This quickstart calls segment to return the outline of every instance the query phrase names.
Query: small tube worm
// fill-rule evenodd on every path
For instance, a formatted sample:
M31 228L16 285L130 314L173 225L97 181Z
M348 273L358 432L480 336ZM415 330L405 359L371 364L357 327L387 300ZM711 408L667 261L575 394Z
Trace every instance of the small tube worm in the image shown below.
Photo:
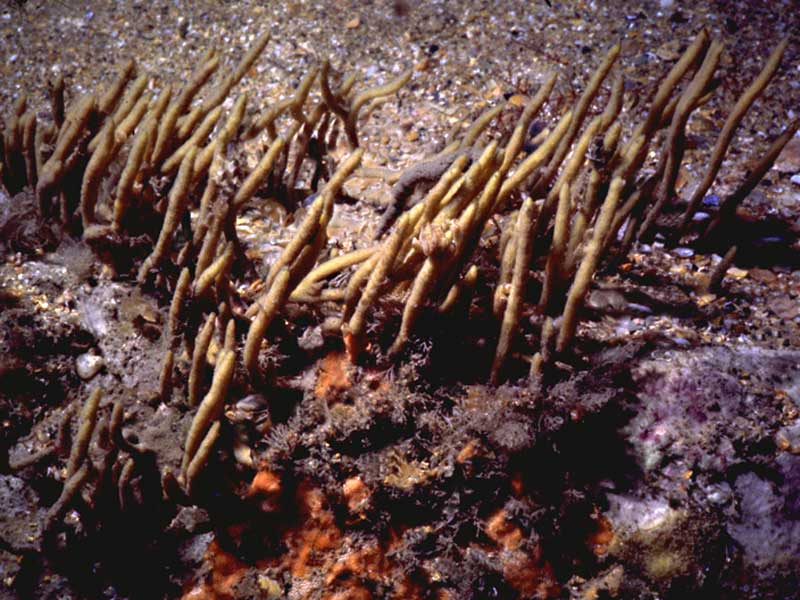
M222 111L222 107L218 106L207 114L203 121L186 141L168 158L164 162L161 167L161 172L166 174L172 172L178 168L183 158L190 149L203 143L215 126L221 115Z
M247 95L243 93L237 100L230 112L225 124L214 139L199 152L195 161L193 181L195 182L210 169L212 173L216 173L226 154L228 143L235 138L245 114ZM213 177L209 177L209 182L214 182L212 192L216 191L216 182Z
M471 265L461 280L453 284L438 309L439 314L444 314L452 310L454 306L468 299L468 294L474 289L477 282L478 274L478 269L476 265Z
M568 293L556 345L556 351L560 354L564 352L574 336L579 322L579 313L582 307L600 258L605 237L611 224L625 181L621 178L615 177L610 186L608 194L599 213L592 237Z
M359 145L357 130L357 122L360 110L368 102L376 98L393 94L408 82L413 74L413 70L408 70L397 78L383 85L372 88L362 92L355 96L349 108L348 117L345 123L345 130L352 147L356 149Z
M311 295L316 284L325 279L348 268L361 263L373 256L380 249L377 247L369 247L352 251L330 259L321 264L310 272L297 286L290 296L290 300L294 301L297 297Z
M106 129L85 170L81 186L80 209L84 230L96 222L95 209L100 182L114 156L114 129L113 124Z
M23 117L21 121L21 149L24 159L27 184L32 187L36 185L38 176L35 139L37 131L37 119L34 111L29 111Z
M500 372L510 348L514 333L518 326L522 308L523 298L533 246L532 229L534 207L532 198L527 198L520 209L516 227L517 248L510 290L504 314L497 346L491 370L490 380L493 385L497 383Z
M46 532L50 531L57 521L66 511L70 504L87 480L92 470L89 464L85 463L73 474L67 479L57 500L48 510L44 518L42 527L42 531Z
M679 234L685 230L692 218L697 208L715 179L728 147L739 124L753 103L765 89L776 72L788 44L788 39L784 39L775 49L757 77L739 98L727 119L713 149L704 178L695 190L688 203L677 229Z
M222 254L198 276L193 287L193 296L200 298L204 297L221 273L225 273L229 269L233 262L234 256L234 249L233 242L228 242Z
M53 119L56 128L61 128L64 122L65 114L65 103L64 99L65 83L63 74L59 73L55 79L51 81L48 87L48 91Z
M165 353L159 377L159 400L163 403L168 403L171 398L173 384L174 352L172 349L168 349Z
M186 438L181 470L185 477L189 465L196 453L211 424L219 418L224 407L226 394L234 373L235 361L235 353L227 350L223 349L218 357L210 389L200 404L195 415Z
M93 432L97 422L97 417L100 400L102 396L102 392L99 388L95 388L87 399L81 413L80 423L77 435L73 443L68 461L67 470L67 478L72 477L76 473L86 457Z
M644 238L651 234L657 219L666 204L672 200L676 181L682 160L685 144L685 127L696 102L711 79L718 64L723 48L722 44L715 41L711 45L701 66L680 98L671 123L667 141L666 160L663 176L657 190L655 202L647 215L638 232L639 238Z
M737 207L750 193L771 167L785 146L792 138L800 126L800 117L789 124L783 132L772 143L767 150L749 171L747 175L734 192L728 195L722 203L716 215L710 222L702 236L703 240L709 238L725 220L733 217Z
M703 293L713 292L719 288L725 275L733 262L737 252L737 246L734 245L729 249L721 260L714 268L709 275L708 280L701 287L699 291Z
M377 262L368 279L358 304L348 324L345 338L351 360L355 360L363 349L367 312L378 297L386 282L388 276L405 237L409 224L408 215L403 215L398 222L397 226L381 249Z
M571 122L572 116L571 111L564 114L553 131L536 150L524 159L510 176L504 181L498 196L498 208L502 208L510 194L519 186L543 164L556 147Z
M101 130L89 143L88 148L90 152L94 152L109 128L113 130L116 126L115 124L123 122L137 105L149 82L149 77L142 75L134 81L124 99L116 109L105 122Z
M560 165L566 156L573 141L577 136L590 107L602 84L616 60L621 49L620 44L615 44L608 52L603 61L598 67L575 105L569 125L566 131L559 141L556 149L547 166L536 182L534 188L531 192L532 197L536 197L548 187L557 174Z
M196 148L192 148L187 154L182 162L175 182L170 192L167 209L158 239L152 252L142 264L138 276L138 282L143 283L146 279L151 269L159 264L166 254L169 245L187 207L193 166L197 152Z
M243 358L246 369L253 375L256 371L258 360L258 355L264 335L271 322L283 306L290 293L289 287L290 273L288 268L283 268L276 277L263 301L257 301L258 311L249 328L245 343Z
M601 127L602 117L598 115L588 126L579 139L573 152L555 183L547 195L537 217L533 233L534 241L548 229L550 220L558 202L560 190L563 185L570 185L583 164L585 155L590 143Z
M251 173L250 173L236 193L232 202L235 211L240 209L255 193L261 185L269 176L277 158L284 147L285 143L283 138L277 137L270 146L268 150Z
M185 111L198 91L206 82L217 68L219 63L219 57L213 56L200 64L184 87L167 109L160 124L150 164L159 165L171 150L177 135L176 127L178 119Z
M114 202L113 228L117 231L121 231L123 222L129 207L131 193L138 174L145 158L147 148L156 132L157 123L151 120L147 126L138 133L132 145L117 186Z
M540 87L536 94L527 104L519 120L505 149L503 160L499 170L503 173L507 173L516 157L522 148L529 131L531 123L549 97L557 79L557 75L553 72Z
M271 36L269 31L265 31L256 40L237 65L233 72L227 77L222 82L217 88L202 104L202 110L204 114L209 112L215 107L223 102L233 88L247 73L261 54L268 43Z
M565 181L560 188L558 207L556 213L553 238L549 255L547 260L544 280L538 308L545 313L553 301L553 297L560 287L563 280L566 246L569 234L569 220L570 184Z
M216 315L212 312L207 318L205 324L198 334L196 338L193 350L189 375L187 391L187 398L189 406L195 406L199 397L203 378L203 374L206 362L206 357L213 335L215 327Z
M191 278L190 272L188 268L184 268L181 272L176 284L168 315L168 330L171 337L176 337L181 319L185 301L190 288Z
M66 116L64 123L60 130L53 153L43 166L37 186L37 194L41 209L48 193L59 184L65 173L65 166L70 154L77 144L87 125L92 116L96 111L96 100L95 96L87 94L79 100Z
M187 493L191 494L192 489L194 482L202 470L207 464L214 446L219 435L220 425L220 421L218 420L211 425L186 469L185 483L187 489Z
M480 135L488 126L504 109L503 104L486 110L480 115L468 129L460 143L460 148L469 148L476 142Z
M121 98L127 83L134 74L136 65L131 58L121 65L116 78L98 101L98 109L101 114L106 115L110 115Z

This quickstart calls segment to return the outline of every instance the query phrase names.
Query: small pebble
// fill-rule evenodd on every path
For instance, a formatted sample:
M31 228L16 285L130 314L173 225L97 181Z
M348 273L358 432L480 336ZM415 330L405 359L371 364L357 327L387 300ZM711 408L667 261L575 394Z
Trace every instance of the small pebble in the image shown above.
M716 194L712 194L705 197L702 202L703 206L710 207L718 207L720 202L719 196L715 195Z
M89 353L85 353L76 357L76 372L82 379L87 380L92 378L101 370L104 365L104 359L100 356Z
M673 249L673 253L677 256L683 258L689 258L693 256L694 252L692 249L683 247Z
M800 185L800 174L794 174L790 179L791 182L795 184Z

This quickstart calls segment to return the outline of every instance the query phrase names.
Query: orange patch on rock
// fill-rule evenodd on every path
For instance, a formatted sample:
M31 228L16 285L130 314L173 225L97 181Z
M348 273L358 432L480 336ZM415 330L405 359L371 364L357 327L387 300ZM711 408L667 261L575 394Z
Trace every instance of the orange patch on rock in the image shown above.
M392 380L385 370L375 369L374 368L362 367L361 372L363 377L363 381L374 394L373 397L378 397L385 394L391 390L392 386Z
M517 498L523 495L524 489L524 483L522 473L518 471L515 471L512 476L511 481L511 487L512 491Z
M351 363L355 363L357 360L360 353L360 343L358 343L355 336L344 326L343 340L345 347L346 354Z
M372 594L365 587L356 587L324 596L322 600L372 600Z
M210 573L206 580L198 583L182 596L182 600L226 600L234 596L234 587L244 574L248 567L234 556L221 548L216 540L212 540L208 546L204 558L209 567Z
M327 600L368 600L374 597L371 592L376 582L394 582L394 587L388 598L395 600L419 600L425 596L421 588L402 574L386 556L392 547L391 541L387 547L382 544L372 543L365 547L352 550L343 556L329 569L324 581L325 587L331 589L322 599ZM345 539L339 548L351 547L353 541Z
M257 472L247 492L247 497L255 499L260 502L261 509L265 512L272 512L280 508L279 504L281 493L281 481L278 475L266 469Z
M324 492L309 481L301 481L294 491L265 465L253 478L247 496L257 500L284 497L294 508L291 518L278 522L275 534L280 537L285 550L278 555L255 562L258 569L277 568L290 572L298 589L311 586L323 600L371 600L376 583L394 585L388 596L395 600L419 600L426 596L423 589L409 579L386 555L402 538L391 531L387 543L357 543L345 537L337 522ZM202 581L194 582L187 589L180 600L232 600L238 592L235 588L249 567L221 548L215 541L207 549L205 559L208 574ZM357 476L346 480L342 487L343 498L349 507L355 507L369 498L370 491L361 478ZM228 534L233 538L241 538L241 532L229 529Z
M508 103L516 107L522 107L526 105L529 100L525 95L521 94L514 94L508 99Z
M588 541L588 545L595 555L599 557L605 555L608 551L608 549L614 538L614 533L610 521L604 516L598 512L595 512L592 517L596 524L597 528L589 536Z
M356 513L360 511L368 500L370 496L370 491L364 483L360 476L348 478L343 485L343 495L347 505L348 509L351 513Z
M383 553L377 545L373 545L347 554L331 568L325 580L326 586L338 581L358 581L362 578L379 579L386 566Z
M528 597L544 599L558 597L560 590L555 578L550 564L542 559L541 551L538 546L532 551L527 551L522 547L523 537L522 530L508 520L504 510L500 509L488 519L485 530L488 536L500 546L499 558L503 566L503 575L507 582L524 597Z
M393 600L418 600L424 597L426 598L430 596L425 595L426 590L423 590L422 586L412 581L406 577L399 582L395 584L394 588L390 597ZM428 594L431 590L427 590Z
M554 577L551 565L547 561L542 561L541 552L538 548L532 553L516 550L505 553L502 559L504 579L523 597L530 597L542 599L553 598L560 596L560 589Z
M251 483L248 493L249 496L262 495L275 495L280 493L281 486L279 477L270 471L264 470L257 473Z
M423 589L418 585L407 578L404 578L396 583L391 596L392 600L415 600L423 598ZM441 598L441 593L439 595Z
M335 522L333 514L326 506L324 495L320 490L305 485L301 485L297 495L301 516L301 524L298 528L287 533L285 542L290 551L287 558L288 566L293 576L302 578L305 574L307 566L311 563L325 562L317 553L325 553L337 547L340 543L341 533Z
M494 541L507 550L514 550L519 547L522 540L522 532L518 527L507 521L504 509L500 509L490 517L487 523L486 530L487 535Z
M468 442L461 450L458 454L456 458L456 463L462 464L476 455L477 452L478 440L474 439Z
M348 369L349 361L345 352L331 352L322 359L315 389L315 395L319 399L331 400L338 394L349 389L352 385Z

